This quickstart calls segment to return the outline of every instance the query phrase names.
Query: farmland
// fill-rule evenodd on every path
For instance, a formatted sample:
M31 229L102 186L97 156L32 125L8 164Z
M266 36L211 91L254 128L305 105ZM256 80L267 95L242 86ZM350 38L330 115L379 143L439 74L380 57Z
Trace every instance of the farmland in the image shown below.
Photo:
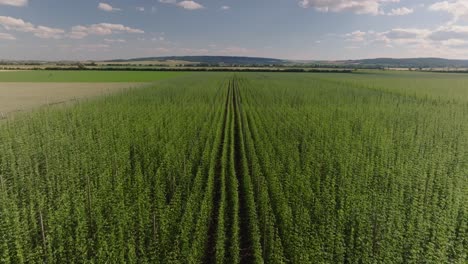
M80 99L88 98L100 95L104 95L121 91L124 89L134 88L144 86L142 83L30 83L17 82L13 83L0 83L0 118L20 111L31 110L44 105L59 104L71 102Z
M193 73L161 78L151 86L108 94L92 100L81 100L68 107L44 107L0 124L0 263L358 263L467 263L468 256L468 79L465 75L403 72L375 72L350 74L280 73ZM88 80L110 82L154 82L154 72L140 72L118 75L101 72L65 72L38 72L0 72L0 81L26 80L36 82L55 82Z
M21 111L30 110L45 105L68 103L79 99L90 98L99 95L104 95L121 91L124 89L142 87L154 82L183 75L185 73L165 72L131 72L126 71L110 72L103 71L97 72L83 71L0 71L0 120L6 116Z
M155 72L133 71L80 71L76 70L72 71L51 71L28 70L24 71L0 71L0 82L35 82L48 83L52 82L67 83L114 83L123 82L127 83L150 82L173 77L185 74L182 72Z

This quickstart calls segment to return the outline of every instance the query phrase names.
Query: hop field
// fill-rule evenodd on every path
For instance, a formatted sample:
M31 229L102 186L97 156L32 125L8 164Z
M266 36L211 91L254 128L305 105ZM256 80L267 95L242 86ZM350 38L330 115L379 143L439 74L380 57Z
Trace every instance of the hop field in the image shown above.
M222 73L197 73L159 81L154 87L128 90L64 108L47 107L0 124L0 263L466 263L468 259L468 109L465 79L447 74L440 79L426 75L371 74L367 75L336 74Z

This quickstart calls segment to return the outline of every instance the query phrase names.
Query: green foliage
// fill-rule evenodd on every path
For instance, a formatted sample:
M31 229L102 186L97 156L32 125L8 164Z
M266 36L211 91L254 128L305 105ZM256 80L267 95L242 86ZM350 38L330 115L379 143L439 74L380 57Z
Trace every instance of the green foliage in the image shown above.
M437 85L418 86L413 78L426 78L422 75L378 76L243 73L235 75L224 73L190 74L158 82L157 87L134 89L61 108L49 107L5 121L0 126L0 263L382 263L466 263L468 256L468 154L468 110L461 86L454 86L443 96ZM453 84L464 83L450 79Z

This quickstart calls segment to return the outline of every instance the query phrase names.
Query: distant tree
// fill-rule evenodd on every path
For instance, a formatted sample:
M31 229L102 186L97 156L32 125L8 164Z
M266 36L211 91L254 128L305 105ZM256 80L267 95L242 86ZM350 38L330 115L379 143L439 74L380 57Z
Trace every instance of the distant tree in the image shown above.
M78 63L77 66L77 68L81 70L86 69L86 66L84 64L80 63Z

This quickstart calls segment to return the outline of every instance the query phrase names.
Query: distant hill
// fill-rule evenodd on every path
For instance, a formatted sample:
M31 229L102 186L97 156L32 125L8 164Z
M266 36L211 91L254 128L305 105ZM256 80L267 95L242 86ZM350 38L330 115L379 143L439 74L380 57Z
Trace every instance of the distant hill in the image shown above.
M361 68L431 68L435 69L442 68L464 68L468 69L468 60L458 60L439 58L377 58L371 59L323 61L325 60L286 60L271 58L254 57L232 56L166 56L162 57L150 57L126 59L120 59L101 61L59 61L55 62L45 61L26 61L0 60L0 65L38 65L54 63L61 65L73 65L77 63L96 63L99 65L116 65L137 64L140 66L159 66L163 67L182 66L197 66L201 67L206 66L212 67L221 66L241 66L245 67L254 66L268 66L272 65L275 67L283 66L289 68L342 68L346 69Z
M365 67L366 66L370 67L374 66L383 67L408 68L448 68L468 68L468 60L455 60L439 58L406 58L402 59L388 58L377 58L375 59L349 60L345 61L339 61L340 64L349 65L357 65Z
M250 57L223 56L222 56L168 56L164 57L157 57L137 58L125 60L111 60L105 62L127 62L129 63L141 61L152 61L156 62L173 61L183 61L193 63L215 65L272 65L283 64L287 61L283 60L270 58Z
M439 58L383 58L352 60L330 61L297 61L276 59L272 58L250 57L228 56L168 56L164 57L157 57L137 58L125 60L113 60L108 62L130 63L143 61L148 62L154 61L154 62L181 61L188 63L212 65L236 65L243 66L256 65L260 66L271 65L285 65L289 66L293 65L300 66L309 65L338 67L351 68L349 67L368 68L384 67L399 68L468 68L468 60L455 60Z

